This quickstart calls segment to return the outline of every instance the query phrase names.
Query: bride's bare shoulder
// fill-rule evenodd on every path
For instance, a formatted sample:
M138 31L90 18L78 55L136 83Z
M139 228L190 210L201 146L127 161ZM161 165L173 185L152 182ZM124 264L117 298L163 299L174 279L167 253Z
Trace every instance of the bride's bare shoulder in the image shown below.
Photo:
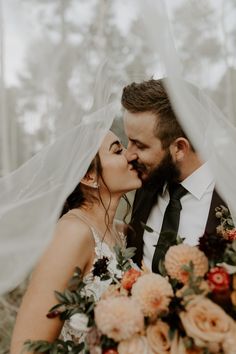
M62 236L63 237L70 238L68 237L79 239L83 239L86 241L93 239L92 237L92 233L91 229L87 223L86 223L75 215L70 213L67 213L61 217L57 223L55 230L55 235L58 237Z

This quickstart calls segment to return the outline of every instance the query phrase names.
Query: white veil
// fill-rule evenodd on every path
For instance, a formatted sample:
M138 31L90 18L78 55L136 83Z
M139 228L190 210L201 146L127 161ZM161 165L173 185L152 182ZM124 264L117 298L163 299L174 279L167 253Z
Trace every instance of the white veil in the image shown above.
M165 2L160 0L148 0L145 4L140 1L140 12L142 17L148 45L154 52L158 52L166 78L166 85L179 120L185 131L196 148L204 159L208 160L216 181L216 187L229 206L233 217L236 222L236 161L235 157L236 151L236 112L234 104L235 100L234 96L236 84L233 74L236 67L234 59L236 50L229 41L229 37L236 34L236 23L233 19L231 11L235 12L233 1L228 3L221 1L210 1L204 2L200 1L180 1L174 5L171 1L167 2L168 9ZM180 32L177 30L181 27L187 32L182 32L182 39L178 36ZM195 88L185 80L190 80L196 84ZM215 102L209 98L211 93ZM224 94L226 100L221 100ZM224 29L224 38L221 33ZM197 47L198 53L194 52ZM228 115L222 113L227 111ZM221 28L225 24L226 28ZM228 53L226 48L228 44ZM221 107L221 111L217 106Z
M23 45L29 32L36 15L41 15L40 3L36 8L30 3L21 4L18 0L0 1L1 32L1 87L0 98L1 102L0 161L0 169L2 176L0 180L0 295L12 290L21 283L30 272L50 240L64 202L84 175L119 109L116 101L111 99L111 80L106 79L107 65L100 65L97 75L93 77L93 88L85 98L83 94L83 84L80 74L72 71L78 69L76 53L77 46L73 44L73 33L62 14L68 15L70 4L57 3L45 4L46 8L43 21L47 21L47 10L54 11L61 23L59 40L51 29L46 31L44 26L33 34L28 44L30 52L27 57L26 68L23 67L14 82L9 85L7 65L11 67L11 56L6 52L10 50L12 30L14 39ZM18 159L16 166L24 162L20 167L14 170L14 160ZM19 16L16 20L13 10L17 10ZM32 19L26 11L31 11ZM34 14L35 8L40 13ZM74 83L75 77L80 81ZM56 21L54 26L59 26Z
M0 218L1 230L0 241L1 245L0 252L0 293L11 289L21 282L32 267L50 239L56 222L60 214L63 203L84 175L91 161L98 149L104 136L110 127L118 106L111 104L84 118L81 123L61 136L52 144L45 148L16 171L0 179L0 197L1 201L0 210Z
M35 262L49 240L63 202L79 181L96 152L103 137L110 126L117 110L117 105L107 104L109 95L104 81L98 80L94 109L101 109L81 119L90 103L92 97L83 97L83 86L79 85L78 91L75 77L86 85L88 63L90 59L92 68L96 67L99 60L88 56L78 35L77 43L81 43L82 52L86 59L83 64L83 70L74 66L68 82L63 82L63 72L70 72L71 63L78 61L78 52L73 48L76 20L71 13L74 23L65 33L62 26L61 37L58 45L58 39L43 33L46 45L39 41L35 45L30 47L32 54L30 63L31 75L36 75L37 87L33 87L29 77L22 74L21 79L25 91L23 96L14 90L9 91L5 84L3 53L1 61L1 130L1 146L5 148L4 142L9 136L6 130L6 117L12 118L12 108L10 100L19 94L17 110L19 119L29 133L27 139L34 140L32 125L25 123L27 114L22 114L24 107L28 107L29 114L34 114L34 105L38 106L46 133L46 137L39 134L38 148L40 152L16 171L0 179L0 293L4 293L19 284ZM233 59L234 49L228 38L236 30L236 26L230 14L230 6L223 1L167 1L169 16L162 0L134 1L130 0L127 5L130 13L135 14L135 21L140 25L135 27L135 36L131 38L133 48L141 48L141 42L145 43L144 49L134 62L132 67L127 48L116 57L119 63L125 62L133 77L144 77L143 73L137 72L135 68L149 52L153 52L153 60L143 60L145 65L152 65L146 72L168 77L166 81L175 108L182 125L197 149L210 164L216 179L217 187L233 212L234 219L236 214L236 189L235 185L236 163L236 141L235 114L232 114L235 86L230 73L235 71ZM104 2L100 2L99 22L100 40L95 49L99 50L101 60L104 56L105 39L109 34L103 24L106 15ZM193 94L184 80L192 81L201 88L198 95ZM208 97L210 91L214 91L216 103L221 103L220 110ZM7 157L12 151L1 150L1 162L7 161ZM218 26L219 15L222 17L221 25L226 27L223 38ZM109 42L117 56L116 47L117 43L121 38L114 37L114 41ZM21 133L9 128L11 138L19 137ZM25 161L36 151L35 147L21 158ZM120 80L129 84L131 80L128 75ZM71 56L67 58L68 45L72 45ZM75 96L80 94L83 102L77 102ZM50 63L49 69L43 71L46 62ZM44 62L37 66L41 54ZM18 0L16 1L19 11L23 11ZM62 25L66 25L66 18L61 17ZM218 93L224 82L227 87ZM85 20L80 32L88 25ZM214 54L210 58L206 57L212 50ZM55 95L55 88L58 84L60 89ZM95 42L89 37L93 49ZM17 153L21 152L19 148L13 146ZM73 94L68 96L68 86ZM212 37L216 31L214 46ZM122 66L117 65L116 69L117 73ZM54 8L59 3L52 1ZM47 21L46 12L42 20ZM229 116L225 118L225 112L230 112ZM1 44L4 38L1 30ZM71 35L71 41L64 41ZM223 91L226 99L222 101ZM173 38L177 44L175 49ZM143 28L139 19L142 18ZM218 83L215 78L218 74Z

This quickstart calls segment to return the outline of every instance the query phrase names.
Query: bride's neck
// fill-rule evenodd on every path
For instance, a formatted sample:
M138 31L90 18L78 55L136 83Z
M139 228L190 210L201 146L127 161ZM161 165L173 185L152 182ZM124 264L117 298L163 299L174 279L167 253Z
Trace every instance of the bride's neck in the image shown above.
M119 202L121 197L109 197L107 198L103 198L102 200L96 201L91 205L87 205L80 208L81 212L86 214L93 223L101 227L103 225L103 229L107 228L108 224L112 228L115 216Z

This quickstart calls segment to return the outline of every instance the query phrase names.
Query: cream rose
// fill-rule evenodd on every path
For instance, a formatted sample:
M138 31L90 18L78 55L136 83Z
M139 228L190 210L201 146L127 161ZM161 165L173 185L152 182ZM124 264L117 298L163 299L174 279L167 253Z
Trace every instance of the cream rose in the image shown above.
M180 317L185 330L187 335L193 338L196 346L203 347L205 346L215 350L213 351L218 352L221 347L228 337L228 336L232 331L232 319L224 311L224 310L210 300L201 296L197 296L189 302L186 307L186 311L180 313Z
M155 354L169 354L170 352L171 342L169 338L169 328L168 324L160 320L153 325L148 326L147 331L147 338L149 345Z
M175 334L174 338L171 344L170 354L186 354L188 353L186 349L184 344L183 339L176 334ZM191 354L195 354L194 352Z
M225 354L236 354L236 324L232 319L232 323L231 330L226 336L223 345L223 349Z
M121 354L155 354L151 349L148 344L147 338L143 336L137 335L134 336L127 340L120 342L118 346L118 353Z

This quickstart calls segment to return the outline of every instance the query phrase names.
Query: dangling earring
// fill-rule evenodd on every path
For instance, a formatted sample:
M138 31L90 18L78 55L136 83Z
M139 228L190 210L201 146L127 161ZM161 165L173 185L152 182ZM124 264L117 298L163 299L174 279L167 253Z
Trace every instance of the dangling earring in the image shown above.
M94 182L92 186L92 188L98 189L99 188L99 184L96 182Z

